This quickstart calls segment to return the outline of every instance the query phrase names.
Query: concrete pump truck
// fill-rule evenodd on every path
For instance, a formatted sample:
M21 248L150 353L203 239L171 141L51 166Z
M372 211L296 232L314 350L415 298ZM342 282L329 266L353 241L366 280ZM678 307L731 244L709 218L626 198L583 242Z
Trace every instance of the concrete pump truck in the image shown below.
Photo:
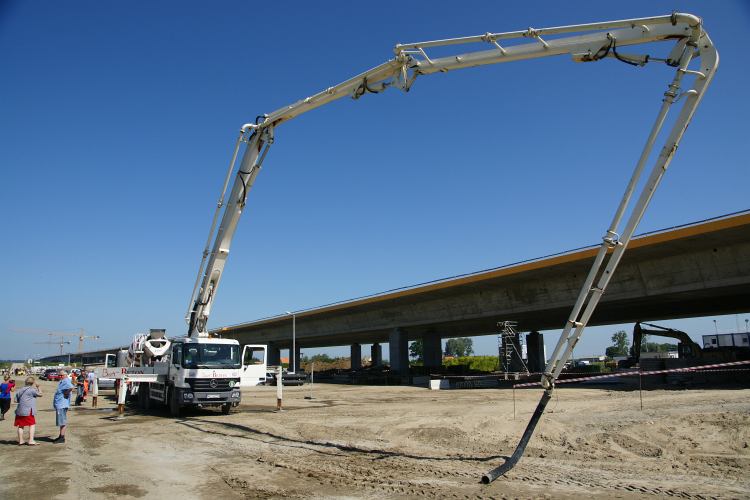
M571 57L574 62L616 61L638 68L651 64L663 64L675 69L645 144L589 272L581 285L578 297L540 381L544 393L512 456L503 464L483 475L482 482L488 483L509 470L519 461L555 389L555 383L599 302L676 151L679 143L718 66L718 54L700 19L692 14L674 13L669 15L497 33L395 45L393 58L348 80L268 114L259 115L254 122L243 125L237 139L212 223L190 303L188 337L168 342L159 331L143 338L141 344L141 375L134 366L129 373L149 384L141 400L167 402L175 415L181 406L215 394L214 402L227 410L238 401L237 379L241 367L239 345L234 341L209 338L206 325L232 240L249 192L259 172L279 125L313 109L344 97L358 99L366 94L378 94L391 86L408 92L418 76L474 67L561 55ZM664 55L624 53L624 49L639 46L649 50L655 48L657 41L671 45ZM428 55L436 49L446 51L449 47L487 45L489 50L471 50L453 55ZM681 101L681 107L676 117L662 134L671 106ZM653 146L661 136L664 146L652 157ZM234 183L225 205L225 192L234 174ZM243 146L245 151L235 174L234 166ZM222 209L223 215L217 231L216 224ZM209 243L215 242L209 253Z

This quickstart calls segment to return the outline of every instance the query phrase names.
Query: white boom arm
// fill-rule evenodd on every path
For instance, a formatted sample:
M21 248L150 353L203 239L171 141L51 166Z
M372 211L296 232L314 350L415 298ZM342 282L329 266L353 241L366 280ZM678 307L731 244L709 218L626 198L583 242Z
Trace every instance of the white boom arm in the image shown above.
M256 119L256 123L243 125L237 141L211 227L191 299L188 313L190 336L207 336L206 324L234 234L247 196L271 143L275 127L306 112L346 96L356 99L367 93L378 93L392 86L408 92L417 76L463 68L568 54L577 62L597 61L609 57L636 66L659 61L677 69L664 95L663 103L600 248L542 378L545 391L514 454L501 466L483 476L483 482L488 483L514 466L520 458L552 394L555 382L594 311L671 160L686 129L718 66L718 55L699 18L690 14L674 13L670 15L501 33L396 45L393 59L330 88ZM683 99L683 104L639 194L634 198L635 191L672 104ZM619 53L617 48L670 40L674 45L666 58ZM491 49L431 59L425 49L486 42ZM226 206L224 198L242 142L247 145ZM692 78L692 88L680 92L682 81L689 74ZM687 69L693 59L701 60L697 70ZM529 42L504 45L509 40L526 38ZM223 208L223 216L215 235L216 222ZM622 221L629 210L629 215L623 226ZM214 243L209 254L209 244L213 239Z

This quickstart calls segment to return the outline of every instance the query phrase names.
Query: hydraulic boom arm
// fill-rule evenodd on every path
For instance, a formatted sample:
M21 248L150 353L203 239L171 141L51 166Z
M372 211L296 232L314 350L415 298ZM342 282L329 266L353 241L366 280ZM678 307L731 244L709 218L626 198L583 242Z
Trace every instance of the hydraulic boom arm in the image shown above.
M670 15L501 33L396 45L393 59L330 88L256 119L255 123L245 125L241 128L212 223L188 310L190 336L207 336L206 324L229 251L230 245L247 197L273 138L275 127L306 112L346 96L357 99L367 93L378 93L392 86L407 92L418 76L458 69L568 54L577 62L590 62L611 58L635 66L643 66L650 62L660 62L676 68L649 136L587 277L542 378L545 391L513 455L501 466L485 474L482 479L486 484L509 470L518 462L554 390L554 384L595 309L669 164L686 129L718 66L718 55L699 18L690 14L674 13ZM683 104L639 193L633 197L671 105L681 100ZM673 43L670 54L662 58L620 53L620 48L662 41ZM427 51L435 47L486 43L490 49L430 58ZM225 195L242 144L246 145L229 197L225 204ZM680 91L685 76L692 80L691 89ZM687 69L693 59L700 59L698 69ZM221 220L217 230L216 224L222 211Z

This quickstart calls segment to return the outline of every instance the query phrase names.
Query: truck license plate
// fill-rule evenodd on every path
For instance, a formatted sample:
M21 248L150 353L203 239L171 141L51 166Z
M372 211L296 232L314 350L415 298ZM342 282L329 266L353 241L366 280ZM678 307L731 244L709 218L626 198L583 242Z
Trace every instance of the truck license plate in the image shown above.
M218 394L208 394L206 397L209 399L215 399L220 398L220 395Z

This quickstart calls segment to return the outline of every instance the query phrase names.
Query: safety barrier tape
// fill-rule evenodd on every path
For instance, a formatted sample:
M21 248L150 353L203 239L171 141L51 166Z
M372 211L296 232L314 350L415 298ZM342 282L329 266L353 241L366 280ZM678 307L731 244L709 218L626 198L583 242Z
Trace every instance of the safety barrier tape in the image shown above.
M750 368L745 368L743 369L721 369L701 370L697 370L694 372L701 373L708 373L729 372L741 372L750 371Z
M456 379L468 380L479 379L496 379L505 377L505 373L493 373L495 374L472 375L454 375L432 374L428 375L433 379L443 379L447 380ZM539 375L540 376L544 374L544 372L509 372L508 376L517 374L524 377ZM563 375L590 375L592 372L564 372Z
M710 369L750 364L750 360L740 361L680 368L660 370L646 371L639 372L637 371L625 372L596 376L557 380L555 382L556 385L561 384L595 380L628 376L638 376L663 374L667 373L690 372L714 371ZM537 381L532 383L514 384L512 388L540 386L541 382Z

